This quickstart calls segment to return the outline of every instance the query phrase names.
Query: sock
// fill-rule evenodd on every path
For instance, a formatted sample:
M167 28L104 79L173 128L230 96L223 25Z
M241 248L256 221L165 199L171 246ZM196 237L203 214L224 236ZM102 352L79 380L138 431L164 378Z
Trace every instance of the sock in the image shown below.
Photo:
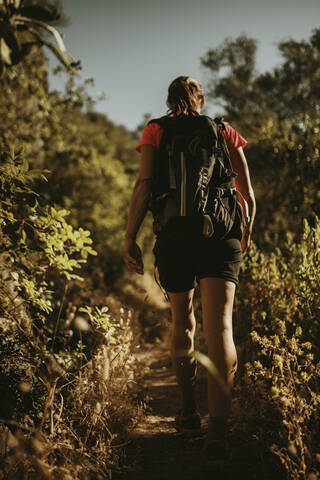
M207 438L211 440L224 440L227 428L227 417L213 417L209 416Z

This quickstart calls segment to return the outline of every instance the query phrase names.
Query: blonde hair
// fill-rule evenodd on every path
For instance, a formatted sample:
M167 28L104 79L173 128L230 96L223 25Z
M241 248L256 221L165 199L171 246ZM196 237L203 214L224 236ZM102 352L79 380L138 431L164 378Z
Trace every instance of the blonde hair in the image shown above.
M168 89L167 105L169 109L169 113L173 113L175 115L199 115L199 108L200 102L204 95L201 84L196 80L188 76L179 76L171 83Z

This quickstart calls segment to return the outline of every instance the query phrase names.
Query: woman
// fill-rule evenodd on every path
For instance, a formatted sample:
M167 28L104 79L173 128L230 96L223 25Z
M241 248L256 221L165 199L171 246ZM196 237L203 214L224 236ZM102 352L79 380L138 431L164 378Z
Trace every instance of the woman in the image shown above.
M191 353L194 348L194 336L196 325L193 307L193 297L196 278L200 284L203 322L209 357L217 368L227 387L231 390L237 366L237 356L232 333L232 314L234 298L243 253L249 245L255 213L255 200L247 164L243 149L247 142L230 125L226 125L223 132L230 155L233 170L237 174L236 187L246 201L249 209L249 222L241 239L232 230L225 239L206 242L206 247L192 251L190 247L176 246L159 235L153 250L158 268L161 285L166 291L169 298L172 316L172 329L171 356L178 383L182 393L183 406L176 416L176 427L185 432L195 431L200 428L200 416L197 410L195 395L196 362L192 356L180 356L182 351ZM147 211L150 195L150 191L153 168L163 132L158 123L151 123L145 128L137 150L141 152L139 173L132 195L123 251L123 258L129 269L143 275L144 267L140 248L136 243L136 236ZM223 459L227 456L224 443L226 424L230 409L230 395L226 396L213 376L208 374L208 403L209 417L208 432L204 447L212 455ZM204 105L204 97L201 85L192 77L180 76L169 85L167 103L172 117L176 118L180 115L199 115Z

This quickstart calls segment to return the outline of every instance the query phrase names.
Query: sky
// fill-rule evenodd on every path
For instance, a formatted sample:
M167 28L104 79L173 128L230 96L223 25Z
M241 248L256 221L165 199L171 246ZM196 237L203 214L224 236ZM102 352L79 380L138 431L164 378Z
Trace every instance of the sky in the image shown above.
M313 29L320 26L320 0L134 0L62 0L64 11L71 20L67 26L57 28L63 35L68 52L75 60L82 59L82 69L79 80L91 77L95 80L94 86L89 88L89 93L94 97L100 92L106 93L106 100L97 103L95 109L106 114L112 121L133 130L142 122L144 114L150 113L153 118L166 114L166 98L168 85L178 75L191 75L205 85L207 75L199 60L207 51L220 45L226 37L234 38L241 34L245 34L258 40L257 68L260 72L272 69L282 61L276 46L279 41L291 38L297 40L308 39ZM63 89L65 75L56 76L50 74L50 89ZM215 104L210 104L207 111L209 115L214 115ZM58 63L50 56L52 69Z

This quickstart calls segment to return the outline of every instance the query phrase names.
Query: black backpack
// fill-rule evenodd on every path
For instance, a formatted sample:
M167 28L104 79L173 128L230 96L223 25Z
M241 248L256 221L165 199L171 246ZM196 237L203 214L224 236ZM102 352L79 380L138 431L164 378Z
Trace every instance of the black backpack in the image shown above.
M234 179L236 175L232 169L229 154L222 131L226 127L221 119L213 119L204 115L185 115L174 118L167 115L157 119L150 120L148 124L156 122L162 127L163 133L154 167L149 208L154 218L153 229L155 234L185 243L194 243L206 238L221 240L231 233L238 238L242 237L244 222L242 208L238 200Z

